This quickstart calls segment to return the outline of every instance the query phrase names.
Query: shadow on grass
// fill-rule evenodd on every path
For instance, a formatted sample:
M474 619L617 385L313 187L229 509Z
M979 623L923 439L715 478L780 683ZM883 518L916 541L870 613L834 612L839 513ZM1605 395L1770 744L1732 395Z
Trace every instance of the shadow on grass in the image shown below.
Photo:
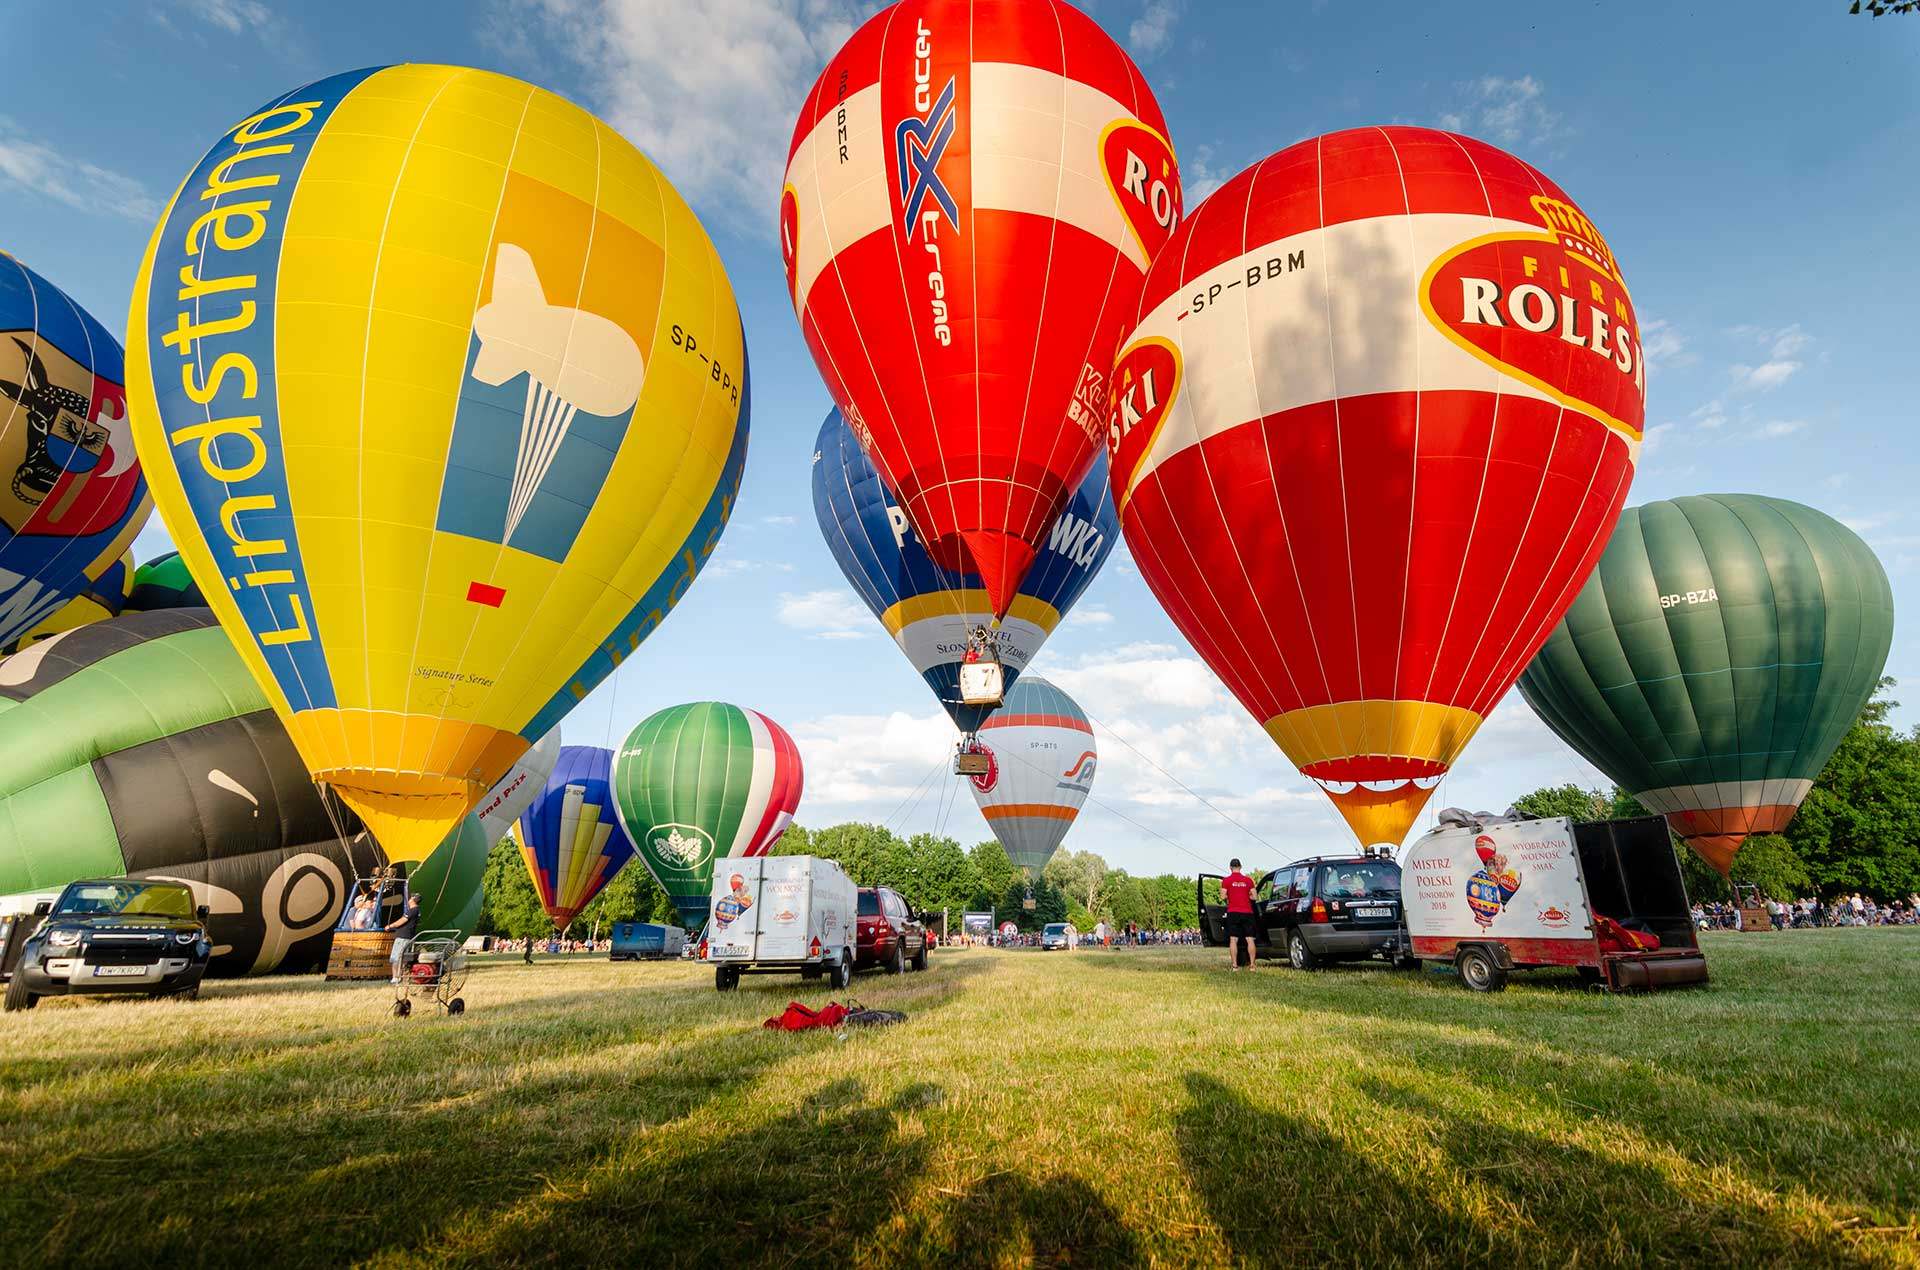
M1254 1266L1294 1266L1306 1261L1348 1264L1471 1260L1492 1254L1497 1241L1471 1223L1350 1148L1345 1142L1307 1120L1253 1105L1219 1079L1196 1071L1184 1076L1189 1102L1176 1116L1175 1131L1182 1164L1192 1187L1224 1240L1224 1248L1194 1247L1194 1261L1217 1262L1232 1259Z
M940 1190L921 1204L926 1212L917 1218L905 1245L917 1256L962 1265L1106 1265L1139 1264L1143 1258L1139 1242L1114 1210L1083 1179L1067 1176L1035 1178L1013 1172L988 1176L962 1192Z
M1558 1137L1520 1131L1488 1115L1465 1116L1405 1082L1363 1077L1357 1084L1378 1103L1426 1126L1428 1140L1457 1176L1476 1179L1489 1190L1491 1205L1511 1211L1513 1229L1546 1240L1578 1241L1610 1261L1640 1264L1669 1261L1709 1264L1747 1261L1758 1252L1788 1264L1868 1262L1868 1258L1830 1229L1823 1238L1791 1225L1769 1206L1734 1198L1724 1189L1709 1190L1698 1180L1686 1187L1649 1159L1623 1158L1624 1153L1596 1151Z
M411 1247L437 1258L445 1232L545 1213L539 1239L516 1245L528 1259L545 1259L547 1245L600 1239L598 1259L624 1261L635 1247L669 1253L694 1230L706 1229L716 1255L751 1247L782 1260L776 1241L741 1231L730 1193L785 1245L838 1247L870 1226L865 1198L848 1199L850 1178L884 1198L890 1170L914 1179L925 1161L925 1138L897 1141L895 1114L921 1096L903 1092L894 1108L865 1106L847 1082L827 1086L783 1120L727 1140L677 1142L684 1121L717 1101L747 1097L748 1108L718 1118L753 1122L750 1088L766 1080L768 1101L789 1106L798 1091L778 1083L781 1065L842 1043L851 1051L883 1049L902 1028L836 1039L762 1031L759 1022L787 999L774 991L757 1001L679 981L659 992L569 991L475 1007L464 1019L386 1019L371 988L366 1021L317 1029L298 1022L232 1038L233 1050L219 1050L220 1031L168 1043L164 1037L8 1082L16 1098L50 1100L21 1119L45 1118L36 1135L0 1145L0 1226L14 1252L102 1261L137 1254L144 1262L257 1265L266 1249L277 1264L339 1264ZM910 1012L909 1029L934 1014L985 967L947 966L944 973L904 976L888 1002ZM580 1225L581 1194L606 1195L621 1223Z
M860 1081L843 1077L805 1096L793 1110L734 1134L671 1143L631 1143L584 1172L574 1184L559 1186L485 1219L461 1222L416 1249L424 1255L480 1264L537 1260L562 1264L848 1264L861 1240L898 1213L930 1160L932 1142L926 1134L903 1134L903 1122L945 1097L940 1087L923 1083L907 1086L882 1105L870 1101Z

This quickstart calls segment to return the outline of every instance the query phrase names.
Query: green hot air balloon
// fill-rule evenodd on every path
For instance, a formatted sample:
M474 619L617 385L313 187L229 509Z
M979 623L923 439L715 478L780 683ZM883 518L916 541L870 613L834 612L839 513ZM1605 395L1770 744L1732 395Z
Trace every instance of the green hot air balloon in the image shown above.
M1725 875L1745 836L1782 830L1879 682L1892 640L1893 610L1890 586L1878 559L1858 536L1824 513L1790 501L1751 495L1705 495L1655 502L1625 511L1596 569L1519 682L1523 698L1562 739L1649 808L1666 814L1673 829Z
M718 857L764 855L791 822L802 792L802 766L796 746L782 727L761 713L724 703L704 702L670 707L647 718L629 735L614 758L612 786L617 814L643 861L673 901L681 922L692 931L707 920L714 860Z
M216 976L313 969L323 965L353 878L386 864L387 857L348 810L327 807L269 703L209 609L184 608L110 618L60 633L0 662L0 898L0 911L20 907L81 877L128 875L170 877L187 883L209 909ZM423 898L423 927L471 929L478 915L490 834L470 815L410 873L412 889Z

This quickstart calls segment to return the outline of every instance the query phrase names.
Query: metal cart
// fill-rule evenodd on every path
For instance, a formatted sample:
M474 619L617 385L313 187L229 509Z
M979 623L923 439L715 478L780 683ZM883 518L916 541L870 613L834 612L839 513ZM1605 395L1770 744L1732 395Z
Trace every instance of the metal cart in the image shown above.
M409 1017L416 1001L436 1003L450 1016L464 1013L465 1003L460 994L468 975L468 958L458 930L424 931L410 943L398 982L394 986L395 998L391 1013L397 1017Z

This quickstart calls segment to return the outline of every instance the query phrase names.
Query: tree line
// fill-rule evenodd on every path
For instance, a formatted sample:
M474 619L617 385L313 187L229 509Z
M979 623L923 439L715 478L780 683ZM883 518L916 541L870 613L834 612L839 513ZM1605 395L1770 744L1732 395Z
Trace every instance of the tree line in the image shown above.
M772 851L779 855L817 855L837 860L858 886L886 886L898 891L913 909L926 913L937 931L944 910L950 932L959 933L962 913L992 911L996 923L1011 921L1031 933L1050 921L1069 921L1085 932L1101 921L1152 929L1193 929L1199 922L1194 879L1173 874L1135 876L1111 867L1094 851L1059 851L1040 874L1027 879L996 840L964 848L953 838L924 832L905 838L880 825L852 822L816 829L792 824ZM490 855L483 884L485 901L476 932L517 938L542 938L553 932L511 834ZM636 920L669 923L676 921L673 905L641 861L635 859L619 872L568 928L575 938L604 934L614 921Z

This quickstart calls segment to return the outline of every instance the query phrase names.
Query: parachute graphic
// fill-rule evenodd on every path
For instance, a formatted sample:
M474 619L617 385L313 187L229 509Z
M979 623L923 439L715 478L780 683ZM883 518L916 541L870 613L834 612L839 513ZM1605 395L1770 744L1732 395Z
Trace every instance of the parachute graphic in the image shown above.
M987 775L968 778L983 816L1015 865L1037 874L1061 844L1089 793L1097 762L1091 722L1069 695L1041 677L1028 675L1019 680L996 712L981 725L976 743L992 755L991 769Z
M1628 509L1579 595L1518 682L1527 704L1568 744L1650 809L1664 813L1673 829L1725 875L1746 835L1782 831L1878 684L1890 649L1894 616L1890 584L1872 550L1852 531L1818 510L1773 497L1722 494L1659 501Z
M992 616L1007 616L1029 568L1100 447L1108 370L1148 266L1180 216L1180 179L1160 108L1136 66L1095 22L1060 0L902 0L861 27L824 69L795 124L780 212L780 234L791 299L821 376L928 553L948 572L977 576Z
M644 379L644 363L634 339L617 323L585 310L548 304L530 256L520 247L503 242L497 252L492 299L475 313L474 330L479 346L472 373L479 382L498 386L523 374L527 377L526 398L507 509L504 540L509 545L541 482L545 479L576 412L584 405L589 414L614 417L633 409Z
M123 559L153 507L128 426L122 350L118 341L61 290L5 252L0 252L0 647L12 646L90 590ZM65 628L50 624L41 634Z
M1329 134L1280 151L1234 178L1188 217L1153 264L1134 329L1116 363L1110 414L1111 480L1134 561L1176 625L1299 769L1328 794L1362 844L1397 844L1468 741L1558 620L1599 555L1628 491L1640 447L1645 388L1634 308L1618 265L1597 228L1546 176L1509 155L1465 136L1388 126Z
M728 521L746 455L749 374L739 313L723 267L699 222L654 166L608 126L553 94L500 75L457 67L408 65L343 73L296 90L229 129L192 170L154 232L134 293L130 397L135 430L169 528L193 576L280 714L312 774L355 808L398 859L419 859L568 711L644 640L687 591Z
M622 745L614 762L614 796L620 820L652 873L674 903L683 924L697 930L706 920L715 858L766 854L792 821L804 788L801 759L791 738L780 725L759 712L724 703L699 702L668 708L643 719Z
M817 442L812 481L814 507L821 532L845 577L914 665L962 732L976 731L991 710L963 704L957 682L970 628L992 621L991 604L978 576L944 571L927 552L837 409L822 424ZM1099 572L1120 536L1108 487L1106 458L1102 452L1048 535L1035 566L1020 587L999 629L998 650L1009 687Z

